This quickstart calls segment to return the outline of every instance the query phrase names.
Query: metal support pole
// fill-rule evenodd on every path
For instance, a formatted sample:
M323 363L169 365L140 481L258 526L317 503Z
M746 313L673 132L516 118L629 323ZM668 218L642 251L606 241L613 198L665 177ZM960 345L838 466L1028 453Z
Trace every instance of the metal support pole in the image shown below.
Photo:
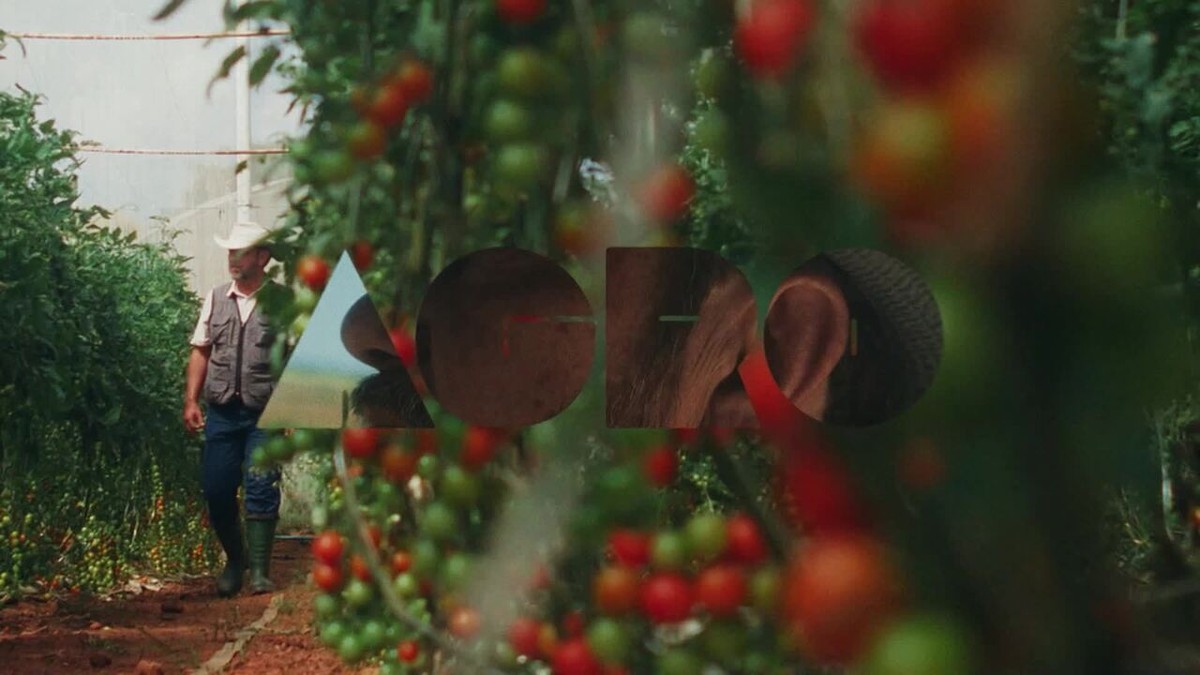
M236 38L238 46L246 50L246 55L235 65L234 76L236 115L236 148L248 150L251 146L250 94L249 71L251 57L249 39L243 35L249 30L243 21L235 29L242 35ZM237 222L244 222L252 220L251 211L251 183L252 175L250 155L238 154L236 158L237 165L242 169L236 173L236 186ZM245 0L234 0L234 7L240 7Z

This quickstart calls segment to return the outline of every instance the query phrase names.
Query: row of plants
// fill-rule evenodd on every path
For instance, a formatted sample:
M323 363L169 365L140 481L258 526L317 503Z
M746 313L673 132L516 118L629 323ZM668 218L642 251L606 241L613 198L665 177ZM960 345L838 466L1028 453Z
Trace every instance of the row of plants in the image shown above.
M198 490L198 446L184 436L178 420L186 342L195 314L195 296L186 288L186 261L169 244L137 244L135 236L105 225L103 209L77 207L75 136L37 115L38 96L22 91L0 93L0 145L5 149L0 175L0 317L5 327L0 340L0 534L0 595L8 599L45 591L108 591L137 570L166 574L206 570L216 555L202 524Z

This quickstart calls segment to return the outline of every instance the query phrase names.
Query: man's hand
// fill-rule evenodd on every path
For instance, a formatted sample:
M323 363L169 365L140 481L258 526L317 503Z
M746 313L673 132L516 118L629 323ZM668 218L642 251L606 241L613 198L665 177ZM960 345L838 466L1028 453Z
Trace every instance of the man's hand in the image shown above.
M189 400L185 401L183 415L185 428L189 434L195 433L204 427L204 418L200 407L196 401Z

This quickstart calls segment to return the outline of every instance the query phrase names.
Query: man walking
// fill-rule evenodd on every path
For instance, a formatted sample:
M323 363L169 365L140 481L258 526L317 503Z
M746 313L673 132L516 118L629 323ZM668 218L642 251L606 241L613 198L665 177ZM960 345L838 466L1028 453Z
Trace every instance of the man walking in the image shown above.
M215 237L216 243L227 251L231 282L216 287L207 295L191 341L192 348L187 370L183 418L188 432L205 429L205 443L202 458L202 486L210 521L228 559L217 581L218 595L229 598L240 591L247 566L250 572L250 589L254 594L269 592L274 588L268 576L270 556L280 506L279 471L263 472L249 469L252 451L265 440L266 432L257 428L258 420L273 390L269 354L274 335L256 301L263 287L275 282L265 279L265 268L272 256L264 241L270 232L255 223L236 223L228 238ZM245 545L236 493L244 477ZM201 392L207 406L207 420L200 407Z

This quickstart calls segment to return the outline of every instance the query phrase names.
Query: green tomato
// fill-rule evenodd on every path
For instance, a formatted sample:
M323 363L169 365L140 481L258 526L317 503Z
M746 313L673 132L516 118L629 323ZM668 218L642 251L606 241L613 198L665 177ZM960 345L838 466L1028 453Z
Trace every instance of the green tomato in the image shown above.
M654 539L651 548L651 562L656 568L666 570L675 570L681 568L687 563L689 552L686 538L680 533L665 531L657 534Z
M317 617L321 619L329 619L336 615L340 609L341 604L335 595L323 593L316 596L313 601L314 611Z
M272 436L264 446L267 457L275 462L283 462L291 459L294 453L293 447L289 439L282 436Z
M617 621L609 618L601 618L594 621L587 629L586 636L588 645L598 658L606 663L613 664L623 663L628 657L631 639L624 625Z
M420 583L412 573L406 572L398 575L394 578L392 583L394 592L403 599L407 599L415 597L420 593Z
M446 542L457 536L460 530L460 523L456 510L444 501L434 501L427 506L420 520L422 533L436 541Z
M498 144L524 140L534 135L536 128L536 120L531 110L526 106L511 100L503 99L494 102L489 108L484 123L484 128L487 139L492 143Z
M304 452L312 450L316 442L316 436L313 431L306 429L297 429L293 431L291 439L293 446L297 452Z
M713 513L697 514L687 523L685 531L688 545L694 557L702 561L712 560L718 556L724 551L727 542L725 518L719 514Z
M504 186L519 189L527 189L536 186L546 172L548 161L548 154L542 146L532 143L514 143L501 146L493 158L493 165L496 181Z
M626 520L644 516L647 499L652 499L653 493L645 475L640 466L630 465L624 465L608 469L597 477L594 485L596 500L605 513L615 520Z
M349 664L354 664L361 660L366 654L366 647L365 643L359 636L352 632L348 632L342 638L337 648L339 655L343 661Z
M440 473L441 463L437 456L431 454L422 456L418 461L416 470L419 476L428 481L433 481L437 479Z
M311 314L315 309L318 301L318 295L312 290L306 286L304 286L296 290L293 302L293 306L298 312Z
M259 446L254 448L251 454L251 462L254 467L260 469L266 469L272 467L275 463L268 453L266 447Z
M440 483L440 495L448 502L458 507L467 508L472 506L478 501L481 491L481 482L478 475L467 471L462 466L455 464L447 467L442 475Z
M446 557L441 567L440 576L443 587L447 590L458 590L464 587L470 576L472 569L472 561L466 553L456 552Z
M354 172L354 161L347 151L322 151L314 156L313 162L314 176L318 182L329 184L341 182L349 178Z
M356 608L360 608L367 605L372 599L374 595L373 588L368 584L356 578L350 580L342 592L344 600L349 607Z
M899 621L887 629L875 643L867 657L863 675L905 675L918 672L922 675L957 675L975 672L975 665L969 636L959 623L945 617L929 614L919 614Z
M384 623L376 619L372 619L364 623L360 632L360 636L364 644L365 648L369 651L376 651L383 647L387 641L387 635Z
M342 621L336 619L325 624L322 628L319 636L322 643L331 648L337 648L347 631L347 625Z
M513 47L501 54L497 68L498 85L501 91L508 95L520 98L536 98L545 94L550 84L548 80L549 74L542 54L533 47Z
M420 578L430 579L436 572L441 560L440 550L436 543L428 539L420 539L414 543L411 549L412 560L411 571Z

